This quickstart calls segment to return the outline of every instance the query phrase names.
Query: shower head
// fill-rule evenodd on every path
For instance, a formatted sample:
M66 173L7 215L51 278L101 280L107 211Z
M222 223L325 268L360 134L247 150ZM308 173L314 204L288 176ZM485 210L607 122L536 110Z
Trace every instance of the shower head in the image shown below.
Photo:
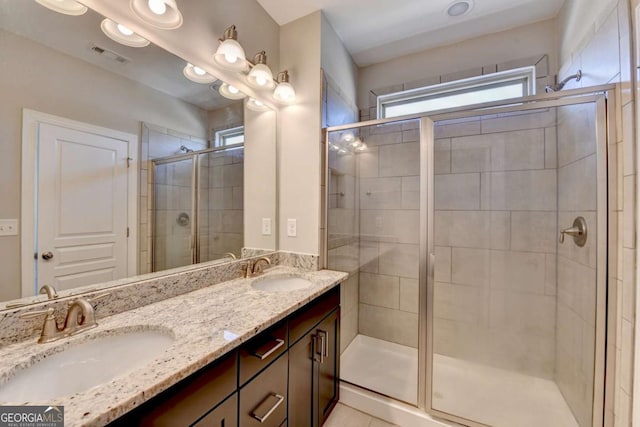
M549 85L545 87L545 92L550 93L556 92L562 90L566 84L570 81L574 79L578 82L581 80L582 76L582 70L578 70L576 74L569 76L560 82L552 86Z
M181 145L180 147L180 151L184 152L185 153L189 153L194 151L194 150L189 148L184 145Z

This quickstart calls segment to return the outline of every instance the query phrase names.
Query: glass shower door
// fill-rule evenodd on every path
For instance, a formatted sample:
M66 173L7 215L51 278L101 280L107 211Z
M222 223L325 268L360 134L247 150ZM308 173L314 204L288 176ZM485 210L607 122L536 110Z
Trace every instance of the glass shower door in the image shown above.
M196 165L195 156L162 162L154 162L153 227L153 271L157 271L189 265L195 263L195 229L196 225L195 210L195 169Z
M328 133L328 203L328 268L348 272L351 276L342 284L341 317L341 380L414 405L418 404L419 291L418 276L419 264L420 182L420 120L405 120L385 124L356 127Z
M431 408L437 413L466 424L502 427L521 426L592 426L601 408L597 397L604 381L594 375L603 368L604 338L595 332L602 329L603 315L596 316L597 301L605 296L606 278L606 247L602 251L602 225L606 223L606 192L599 183L606 178L606 145L604 99L582 100L549 102L541 109L514 107L512 111L503 108L500 114L466 116L434 122L433 151L433 232L430 250L435 252L435 272L429 284L431 303L430 397ZM582 220L586 226L586 240L582 243L579 228L572 228Z

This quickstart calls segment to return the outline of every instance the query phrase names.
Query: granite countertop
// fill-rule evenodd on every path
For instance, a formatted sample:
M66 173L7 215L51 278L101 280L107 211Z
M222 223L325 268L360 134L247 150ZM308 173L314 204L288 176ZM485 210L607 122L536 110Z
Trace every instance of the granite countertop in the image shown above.
M110 422L225 354L335 286L346 277L347 273L325 270L308 272L277 265L257 278L231 280L189 293L98 320L99 327L75 336L46 344L37 344L37 338L0 348L0 385L6 382L15 372L65 348L105 335L111 335L121 332L144 330L165 330L176 338L170 347L151 362L131 370L110 381L74 395L42 402L5 402L1 404L19 404L65 406L65 426L101 426ZM295 275L310 280L314 285L304 289L284 292L267 292L254 289L251 281L273 275Z

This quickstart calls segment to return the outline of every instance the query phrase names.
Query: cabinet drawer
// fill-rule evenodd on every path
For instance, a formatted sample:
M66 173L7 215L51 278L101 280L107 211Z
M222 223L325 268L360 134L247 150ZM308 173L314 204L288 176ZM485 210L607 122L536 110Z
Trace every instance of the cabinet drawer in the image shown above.
M274 326L255 337L242 346L240 350L240 385L243 385L287 350L288 346L287 333L287 323L283 322Z
M337 286L295 313L291 317L289 323L289 340L292 345L302 337L332 311L340 305L340 287Z
M238 402L237 393L235 393L216 408L199 421L192 426L195 427L237 427L238 423L237 414L237 406Z
M233 353L193 374L145 404L135 411L118 420L114 425L123 426L129 426L133 425L161 427L162 426L173 427L177 425L190 425L200 418L230 395L237 390L237 351Z
M244 386L240 391L240 427L252 427L256 426L269 427L279 427L286 418L287 413L287 386L288 354L284 354L270 366L251 381Z

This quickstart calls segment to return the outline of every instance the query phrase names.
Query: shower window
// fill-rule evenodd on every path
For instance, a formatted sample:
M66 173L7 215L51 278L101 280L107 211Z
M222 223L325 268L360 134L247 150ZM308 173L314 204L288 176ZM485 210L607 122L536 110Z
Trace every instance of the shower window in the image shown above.
M216 131L214 135L215 147L221 147L241 144L245 143L244 126L240 126L238 127L217 131Z
M432 112L470 105L522 97L535 94L535 68L531 66L508 71L420 88L411 90L394 93L378 97L378 104L379 118L390 118L413 114Z

